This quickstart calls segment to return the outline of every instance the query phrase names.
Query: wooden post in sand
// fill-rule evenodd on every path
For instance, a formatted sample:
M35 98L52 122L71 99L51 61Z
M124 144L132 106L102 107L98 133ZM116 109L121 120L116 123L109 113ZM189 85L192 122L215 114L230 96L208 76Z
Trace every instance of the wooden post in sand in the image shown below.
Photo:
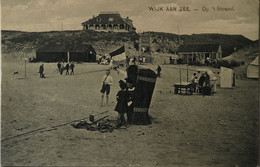
M188 63L187 66L187 83L189 81L188 76Z
M181 83L181 69L179 64L179 68L180 78L180 85Z
M27 58L23 59L25 60L25 79L26 77L26 64Z
M67 63L69 63L69 61L70 57L69 52L67 52Z

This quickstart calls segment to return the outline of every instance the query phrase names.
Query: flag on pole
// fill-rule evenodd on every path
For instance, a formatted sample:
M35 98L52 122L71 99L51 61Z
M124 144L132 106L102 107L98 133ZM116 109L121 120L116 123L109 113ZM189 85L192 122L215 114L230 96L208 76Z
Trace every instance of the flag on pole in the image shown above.
M126 59L125 49L123 45L122 47L113 52L112 52L109 54L114 62L123 61L127 60Z

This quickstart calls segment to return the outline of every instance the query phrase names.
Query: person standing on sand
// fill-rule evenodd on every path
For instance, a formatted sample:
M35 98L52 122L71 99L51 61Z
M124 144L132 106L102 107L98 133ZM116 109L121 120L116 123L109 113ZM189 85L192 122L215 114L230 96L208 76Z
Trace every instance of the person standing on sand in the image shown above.
M66 75L69 75L69 68L70 66L68 62L65 67L66 71Z
M106 94L106 103L108 106L109 99L110 87L113 83L113 79L111 75L110 77L110 70L108 70L110 69L106 70L106 75L103 76L102 88L101 88L100 92L102 93L101 100L101 106L103 106L104 96L105 92Z
M110 69L114 68L113 67L113 60L111 58L109 65Z
M119 112L118 113L117 124L117 128L121 127L123 125L127 126L127 121L126 117L127 109L127 100L126 87L127 87L125 82L121 80L119 81L119 85L121 89L122 90L119 90L116 96L117 98L117 103L115 108L115 111Z
M102 60L102 57L99 53L98 55L98 64L100 64Z
M127 56L126 57L126 67L129 67L130 58Z
M75 64L74 66L73 61L70 66L71 71L70 75L72 75L73 74L74 76L74 70Z
M59 61L57 65L58 68L59 74L61 70L61 65Z
M203 90L202 86L203 88L205 80L206 79L205 74L202 74L201 76L200 73L197 74L200 75L200 78L199 76L198 87L199 85L197 92L202 93L202 88Z
M193 75L191 79L191 83L193 90L193 92L196 92L197 82L196 84L197 80L197 74L195 73L193 73Z
M146 57L144 55L142 58L142 63L146 63Z
M205 81L205 85L208 87L210 87L210 77L207 71L205 73L205 78L206 76Z
M133 64L136 65L136 57L134 56L133 60Z
M161 73L161 68L158 64L157 70L156 68L157 72L157 77L161 78L160 77Z
M170 64L174 64L173 61L172 57L170 55L169 62L170 60Z
M143 64L142 63L142 58L143 57L139 56L139 65Z
M63 74L64 66L64 61L61 65L60 74L62 75Z
M40 65L39 69L40 77L41 78L45 78L44 73L44 64Z
M132 123L133 112L134 108L135 92L135 88L132 81L130 79L126 78L127 92L126 90L127 96L127 123L130 124Z

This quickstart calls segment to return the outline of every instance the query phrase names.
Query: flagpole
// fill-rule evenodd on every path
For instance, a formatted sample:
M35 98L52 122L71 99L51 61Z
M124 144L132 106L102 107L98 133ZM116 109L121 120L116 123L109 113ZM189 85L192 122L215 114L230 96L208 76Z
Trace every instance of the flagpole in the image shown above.
M123 43L123 46L126 58L125 63L126 68L127 66L127 62L128 60L127 59L125 47L125 43Z
M180 37L179 26L177 24L178 34L178 45L180 45Z
M142 32L140 32L139 39L139 54L138 61L140 56L141 56L141 49L142 43L141 45L142 41L141 37L142 39L141 35L142 37Z

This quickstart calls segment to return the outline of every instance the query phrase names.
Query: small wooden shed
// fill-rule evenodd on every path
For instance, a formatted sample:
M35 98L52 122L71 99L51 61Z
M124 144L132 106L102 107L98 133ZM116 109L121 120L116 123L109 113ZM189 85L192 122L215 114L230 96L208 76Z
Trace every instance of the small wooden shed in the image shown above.
M81 44L73 42L74 43L50 43L44 46L36 51L36 61L41 62L55 62L62 61L67 62L71 61L80 62L95 62L96 60L96 52L92 46L88 44Z

